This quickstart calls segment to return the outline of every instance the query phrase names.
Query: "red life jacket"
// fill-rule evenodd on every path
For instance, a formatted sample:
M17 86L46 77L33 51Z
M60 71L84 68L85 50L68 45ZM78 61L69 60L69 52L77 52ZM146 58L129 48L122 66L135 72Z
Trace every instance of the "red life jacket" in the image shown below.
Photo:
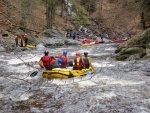
M25 36L24 35L24 39L27 39L29 37Z
M15 41L18 42L18 38L16 38Z
M44 66L48 66L52 65L52 60L50 56L44 56L43 58L42 56L42 61Z
M75 62L74 67L79 68L81 68L83 64L82 63L82 59L80 57L76 57L74 60L74 64Z
M64 62L62 64L61 62L61 67L64 68L66 68L67 64L67 60L68 60L66 55L62 55L61 58L63 58Z

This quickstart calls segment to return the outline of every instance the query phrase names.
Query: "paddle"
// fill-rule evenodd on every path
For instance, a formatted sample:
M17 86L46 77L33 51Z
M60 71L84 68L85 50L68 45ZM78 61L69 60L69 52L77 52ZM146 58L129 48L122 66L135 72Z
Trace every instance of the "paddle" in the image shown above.
M30 76L31 77L35 77L38 73L38 72L43 70L44 68L39 69L41 68L37 68L38 70L31 73Z
M67 66L73 66L73 62L71 61L70 60L67 64Z
M31 77L35 77L38 73L38 71L35 71L31 73L30 76Z

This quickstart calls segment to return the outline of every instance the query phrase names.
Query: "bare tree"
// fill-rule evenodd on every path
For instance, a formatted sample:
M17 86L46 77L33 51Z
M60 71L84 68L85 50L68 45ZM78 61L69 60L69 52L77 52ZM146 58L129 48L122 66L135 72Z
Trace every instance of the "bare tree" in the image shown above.
M51 29L53 24L56 12L56 8L58 1L56 0L46 0L46 11L47 25L47 29Z
M64 15L65 3L65 1L64 0L60 0L61 12L61 14L60 14L62 18ZM69 0L67 0L67 1L68 1Z

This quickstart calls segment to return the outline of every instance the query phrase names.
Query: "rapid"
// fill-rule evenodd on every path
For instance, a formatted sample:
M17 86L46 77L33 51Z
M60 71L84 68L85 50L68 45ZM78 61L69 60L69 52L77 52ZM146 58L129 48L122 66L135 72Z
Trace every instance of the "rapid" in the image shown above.
M145 60L138 61L134 60L130 61L116 61L114 52L118 44L112 43L105 43L103 44L98 44L84 47L79 45L77 46L65 46L58 48L46 48L49 52L51 56L61 55L63 50L68 50L68 55L69 61L72 61L75 56L75 52L79 52L83 55L84 51L88 52L95 70L95 73L90 75L80 77L76 77L67 79L49 79L43 78L41 74L41 70L37 63L43 55L44 50L29 50L17 52L5 53L0 52L0 93L0 113L65 113L149 113L150 109L150 77L147 75L146 70L150 69L150 62ZM35 71L38 71L38 74L34 77L30 77L30 74Z

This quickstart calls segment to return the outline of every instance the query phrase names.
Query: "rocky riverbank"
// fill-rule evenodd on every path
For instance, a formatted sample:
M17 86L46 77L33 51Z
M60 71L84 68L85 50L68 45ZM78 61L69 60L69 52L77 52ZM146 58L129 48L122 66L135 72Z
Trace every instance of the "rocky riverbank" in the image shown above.
M127 42L120 44L115 52L116 53L117 53L116 59L119 60L134 60L132 59L137 60L142 58L146 58L150 59L150 29L145 30L144 32L140 33L137 35L128 40Z

